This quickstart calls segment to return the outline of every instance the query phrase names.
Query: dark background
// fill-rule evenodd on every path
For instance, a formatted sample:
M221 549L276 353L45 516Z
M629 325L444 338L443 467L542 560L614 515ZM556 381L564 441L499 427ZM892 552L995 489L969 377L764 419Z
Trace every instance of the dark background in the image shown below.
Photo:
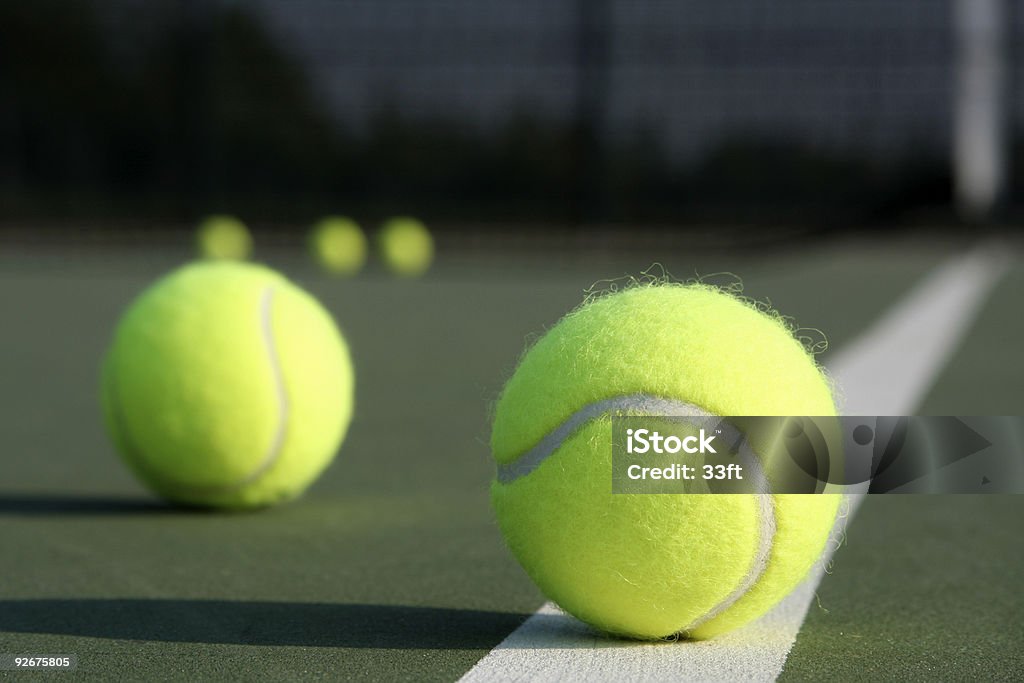
M202 0L1 0L0 5L0 226L82 230L86 221L112 231L156 224L190 225L206 212L225 211L282 231L333 211L370 221L395 213L414 213L442 232L510 225L539 232L552 226L627 225L655 227L713 225L844 227L956 224L950 168L955 42L952 7L945 2L837 0L777 3L749 0L671 2L607 0L506 3L490 0L425 3L403 0L209 2ZM1010 49L1007 116L1012 163L1022 157L1024 53ZM1010 222L1024 213L1024 182L1011 176L997 221ZM1024 13L1011 7L1008 45L1024 40Z

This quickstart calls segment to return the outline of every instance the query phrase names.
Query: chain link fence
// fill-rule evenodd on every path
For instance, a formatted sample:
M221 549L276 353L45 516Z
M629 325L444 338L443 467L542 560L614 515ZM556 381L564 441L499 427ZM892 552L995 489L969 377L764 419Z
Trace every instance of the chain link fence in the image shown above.
M503 2L492 0L256 0L245 2L194 0L40 0L0 3L0 191L8 219L52 220L146 216L186 222L207 211L230 211L288 224L331 210L368 218L409 211L449 225L522 224L742 225L746 224L883 225L954 220L952 149L958 44L952 4L933 0L803 0L781 3L764 0L587 0ZM1024 37L1024 14L1006 3L1004 108L1006 165L1021 160L1024 118L1022 53L1011 48ZM1024 184L1010 176L1002 193L1005 218L1024 205Z

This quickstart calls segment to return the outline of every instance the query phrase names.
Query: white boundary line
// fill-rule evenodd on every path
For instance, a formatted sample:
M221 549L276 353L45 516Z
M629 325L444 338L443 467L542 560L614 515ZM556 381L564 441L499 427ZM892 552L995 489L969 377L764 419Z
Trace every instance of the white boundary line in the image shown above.
M946 263L932 272L866 331L834 356L829 364L830 372L841 392L841 412L846 415L901 415L910 413L919 406L937 375L951 357L987 299L989 293L1012 263L1005 247L991 242Z
M700 681L775 680L780 674L835 548L839 545L847 522L863 498L861 493L852 494L848 511L839 521L823 560L812 570L806 580L769 613L752 624L708 641L672 643L636 643L603 637L547 603L462 677L464 683L499 681L645 681L678 680ZM834 357L828 368L841 391L844 415L908 414L914 410L948 360L1010 262L996 246L981 247L936 269L867 331Z

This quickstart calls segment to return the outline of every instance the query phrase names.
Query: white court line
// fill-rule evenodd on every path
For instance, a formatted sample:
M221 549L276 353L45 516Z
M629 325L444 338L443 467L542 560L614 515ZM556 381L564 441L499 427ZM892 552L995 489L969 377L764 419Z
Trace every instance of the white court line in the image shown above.
M829 364L830 372L841 392L840 400L841 412L846 415L907 415L919 406L939 371L944 367L984 304L990 291L1009 268L1012 261L1004 244L989 243L948 262L930 274L870 328L834 356Z
M460 680L471 683L497 681L642 681L677 680L700 681L775 680L780 674L812 602L821 577L850 517L863 498L863 493L849 496L849 511L837 526L824 558L803 583L769 613L752 624L709 641L653 644L623 641L602 637L548 603L530 617ZM982 247L935 270L865 333L832 359L828 369L843 391L843 413L851 415L911 414L952 354L992 288L1008 267L1008 261L996 247Z

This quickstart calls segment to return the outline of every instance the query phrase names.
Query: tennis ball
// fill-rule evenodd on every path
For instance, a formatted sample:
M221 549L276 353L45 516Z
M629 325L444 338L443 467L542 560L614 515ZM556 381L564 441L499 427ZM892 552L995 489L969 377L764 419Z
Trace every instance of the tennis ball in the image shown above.
M722 416L830 416L836 414L830 387L812 358L782 321L711 285L639 285L598 298L569 314L528 350L497 401L491 444L499 473L491 488L493 509L509 548L542 591L564 610L601 630L642 640L673 637L708 638L756 619L784 597L820 558L841 503L839 495L701 494L612 494L611 414L644 414L646 404L670 404L684 414L694 412Z
M353 371L346 343L329 314L311 296L279 274L265 267L231 262L199 262L172 272L143 292L129 307L118 324L102 370L102 406L109 435L128 466L155 492L169 501L189 505L240 508L264 506L298 496L331 461L347 430L353 407Z
M252 250L252 238L244 223L235 217L224 215L212 215L203 220L197 231L197 246L200 254L204 259L243 260L247 259Z
M382 261L395 274L407 277L416 277L426 272L432 263L434 252L433 239L424 225L416 219L405 217L399 217L388 220L378 234L378 246Z
M325 270L336 275L353 275L362 268L366 257L366 238L357 223L345 217L331 216L323 219L314 226L310 236L310 248L315 260Z

